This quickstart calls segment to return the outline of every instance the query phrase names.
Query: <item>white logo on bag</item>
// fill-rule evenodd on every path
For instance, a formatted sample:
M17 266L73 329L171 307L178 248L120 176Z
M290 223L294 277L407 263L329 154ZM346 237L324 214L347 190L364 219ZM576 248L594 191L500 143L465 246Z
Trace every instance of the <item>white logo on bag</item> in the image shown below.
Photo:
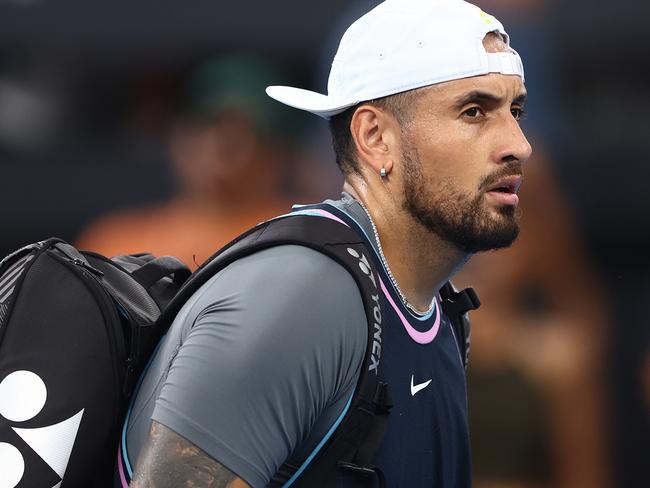
M21 437L58 475L61 479L53 488L60 487L68 464L84 410L82 409L71 417L56 424L39 428L22 428L12 427L13 431ZM34 373L26 370L20 370L12 373L5 377L0 384L0 416L12 422L23 422L32 419L42 411L47 399L47 389L42 379ZM10 444L0 442L0 488L14 488L21 482L25 469L24 458L18 449Z
M382 316L379 301L379 294L370 296L375 304L373 308L374 327L374 331L371 358L371 363L369 367L369 371L374 371L377 375L381 356L381 336L382 330L381 326L382 322ZM378 288L375 276L365 255L361 254L354 249L348 247L347 252L352 256L359 260L358 266L362 271L371 281L376 289Z

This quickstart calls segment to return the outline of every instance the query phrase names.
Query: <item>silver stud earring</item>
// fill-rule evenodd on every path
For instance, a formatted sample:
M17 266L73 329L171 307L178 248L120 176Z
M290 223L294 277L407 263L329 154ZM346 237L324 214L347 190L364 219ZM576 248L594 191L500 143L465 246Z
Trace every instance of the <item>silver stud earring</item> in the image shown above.
M380 171L380 175L381 179L385 179L387 175L386 169L383 166Z

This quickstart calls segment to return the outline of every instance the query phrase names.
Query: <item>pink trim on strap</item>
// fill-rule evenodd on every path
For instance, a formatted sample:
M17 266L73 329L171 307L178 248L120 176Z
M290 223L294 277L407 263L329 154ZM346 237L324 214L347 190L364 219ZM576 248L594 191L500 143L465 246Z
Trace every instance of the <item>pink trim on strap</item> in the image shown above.
M417 343L425 345L431 343L435 338L439 330L440 322L440 308L436 300L436 318L434 323L430 330L425 332L420 332L413 328L413 327L404 316L393 300L391 296L380 277L381 288L384 294L402 322L409 336Z
M122 452L121 447L122 446L118 447L118 460L117 460L120 479L123 488L129 488L129 485L126 479L126 478L123 467Z
M319 215L339 222L349 227L349 225L335 215L327 211L320 209L308 209L307 212L311 213L315 213Z

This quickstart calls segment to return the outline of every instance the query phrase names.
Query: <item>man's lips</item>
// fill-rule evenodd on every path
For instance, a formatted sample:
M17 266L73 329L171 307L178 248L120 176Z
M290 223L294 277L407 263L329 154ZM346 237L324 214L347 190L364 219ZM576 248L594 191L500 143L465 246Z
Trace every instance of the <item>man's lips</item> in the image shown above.
M519 204L519 199L517 193L522 183L522 175L512 175L500 179L495 183L489 186L486 192L496 199L502 204L515 206Z
M502 178L497 182L493 184L488 187L487 192L496 192L516 194L521 186L523 180L521 175L513 175Z

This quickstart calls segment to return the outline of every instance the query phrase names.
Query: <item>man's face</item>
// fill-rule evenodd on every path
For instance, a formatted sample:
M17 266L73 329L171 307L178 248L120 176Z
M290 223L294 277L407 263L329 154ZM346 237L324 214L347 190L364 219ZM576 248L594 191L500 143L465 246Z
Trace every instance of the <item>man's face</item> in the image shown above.
M518 200L516 193L521 183L522 165L531 155L531 148L519 126L526 94L522 81L518 76L491 74L439 84L423 90L413 105L410 120L402 134L402 160L405 210L430 231L441 237L463 252L471 253L510 246L519 233L516 215Z

